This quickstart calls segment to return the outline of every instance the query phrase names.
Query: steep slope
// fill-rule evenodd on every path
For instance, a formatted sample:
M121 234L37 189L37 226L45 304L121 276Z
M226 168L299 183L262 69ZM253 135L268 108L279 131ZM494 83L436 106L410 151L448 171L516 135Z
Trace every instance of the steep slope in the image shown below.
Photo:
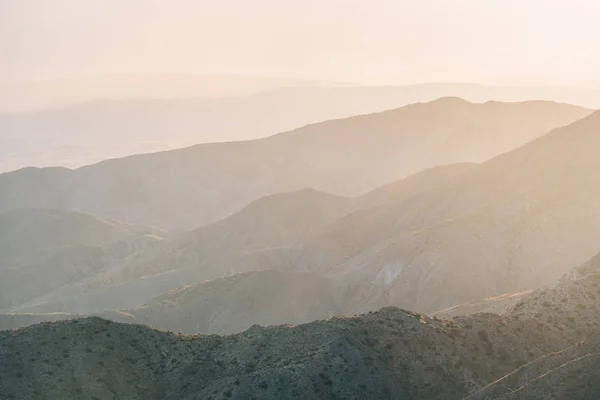
M25 303L47 292L95 274L121 258L161 240L165 232L160 230L140 227L104 220L85 214L44 209L23 209L0 213L0 273L3 277L0 281L0 309Z
M555 127L567 124L589 114L589 110L562 104L543 102L472 104L456 98L445 98L430 103L416 104L381 113L323 122L260 140L201 145L179 150L112 160L74 170L45 170L29 169L0 175L0 193L11 193L0 198L0 211L31 205L75 210L137 223L167 227L194 228L220 219L262 196L309 187L341 195L357 195L430 167L457 162L482 161L523 144Z
M600 375L600 328L596 319L600 302L600 254L562 278L556 286L549 289L539 290L516 305L509 313L520 319L535 319L539 321L538 328L546 332L553 332L559 336L572 338L570 342L579 339L573 345L535 360L498 380L493 382L468 398L470 399L534 399L561 398L581 399L596 398L600 392L600 387L597 382Z
M565 395L570 388L570 398L576 400L593 398L598 386L582 379L598 376L596 351L600 330L594 319L599 309L600 256L564 277L555 287L539 290L526 297L505 315L479 314L447 320L438 320L393 308L355 317L340 317L298 326L252 327L244 333L228 336L178 336L139 326L115 323L96 318L44 324L0 334L0 394L7 398L37 398L42 394L56 398L108 397L156 399L252 398L270 399L303 398L418 398L437 399L546 398L551 393ZM529 397L514 393L515 386Z
M595 151L600 145L600 112L564 128L558 129L531 143L473 168L447 184L389 205L360 211L337 220L305 244L307 264L317 266L316 272L330 274L334 281L345 283L339 293L351 307L346 312L366 311L388 305L396 305L426 312L431 312L468 301L531 289L552 282L565 272L565 266L583 262L595 253L600 234L600 211L596 200L600 194L600 181L597 173L600 163Z

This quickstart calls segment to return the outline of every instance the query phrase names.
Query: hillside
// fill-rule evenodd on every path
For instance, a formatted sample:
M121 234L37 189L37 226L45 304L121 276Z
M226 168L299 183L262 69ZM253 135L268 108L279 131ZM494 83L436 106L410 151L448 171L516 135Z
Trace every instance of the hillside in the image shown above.
M328 275L334 281L341 282L340 295L350 308L345 312L360 312L395 305L424 312L432 312L468 301L528 290L554 281L565 272L565 266L580 263L592 256L600 236L600 215L596 200L600 194L600 183L597 172L600 162L594 151L600 144L600 113L596 113L567 127L558 129L516 150L503 154L469 170L449 183L386 206L362 210L334 221L306 243L304 248L310 264L319 267L313 271Z
M17 306L64 285L68 285L86 277L95 275L109 265L116 264L116 260L124 258L135 252L143 250L166 237L167 233L161 230L134 226L113 221L104 220L85 214L46 209L23 209L0 213L0 273L3 277L0 281L0 309Z
M140 306L161 293L187 285L236 273L266 269L271 266L278 270L300 270L299 264L302 240L343 214L353 206L352 200L308 189L300 191L267 196L252 203L239 212L216 223L190 232L178 235L139 250L132 255L70 285L56 288L31 302L10 310L14 312L43 313L59 311L81 313L89 313Z
M484 313L503 314L524 298L533 292L533 290L523 292L506 294L489 298L469 301L465 303L460 304L438 311L429 314L431 317L447 319L451 318L479 313Z
M308 189L264 197L252 203L238 212L218 222L146 248L125 262L69 285L50 292L28 304L10 310L19 313L50 313L55 312L96 313L108 310L135 308L164 292L205 280L211 280L224 275L267 269L282 271L305 271L314 267L305 256L303 245L311 236L316 235L330 223L349 213L402 200L444 184L470 169L472 164L456 164L427 170L364 195L354 198L344 198Z
M238 274L185 287L165 293L141 307L129 310L123 310L127 319L132 316L131 322L182 333L205 333L228 334L241 332L255 324L264 325L298 324L329 318L340 313L331 293L328 281L318 276L305 273L282 272L265 270Z
M4 311L39 314L61 312L88 314L120 309L133 309L166 291L227 275L259 270L309 272L325 278L332 283L331 294L341 314L361 313L387 306L397 306L425 313L431 313L461 304L532 289L553 282L566 271L566 266L582 262L594 254L599 236L600 216L594 202L600 191L595 172L600 166L594 150L599 144L600 112L568 126L555 130L523 147L501 155L479 165L459 164L430 169L357 198L344 198L309 189L264 197L221 221L146 248L130 257L42 293L37 297ZM485 306L474 305L474 310L487 310Z
M73 399L82 397L160 399L254 398L261 399L310 398L416 398L439 399L544 398L550 395L576 400L593 398L598 387L589 379L598 375L593 351L600 333L594 319L600 305L597 295L600 272L600 261L597 257L563 278L555 287L539 290L526 297L505 315L479 314L447 320L438 320L393 308L355 317L340 317L297 326L252 327L244 333L228 336L189 336L175 335L140 326L115 323L96 318L42 324L0 334L0 394L7 398L38 398L42 393L53 398ZM528 397L506 391L519 383ZM561 375L575 380L560 381Z
M261 270L232 275L209 281L185 285L169 291L162 288L164 292L139 307L114 311L121 305L127 305L129 300L124 292L108 289L102 296L91 294L77 298L70 303L66 300L32 306L28 309L37 309L40 313L21 312L0 314L0 331L24 327L44 322L68 320L87 316L73 312L55 312L43 313L45 308L53 309L84 310L90 315L94 315L117 322L142 324L161 329L190 334L203 333L229 334L241 332L256 324L264 325L299 324L328 318L341 314L332 296L329 282L321 277L306 273L299 273ZM141 302L133 285L125 285L134 301ZM146 286L145 295L149 297L150 289ZM114 310L104 310L112 305ZM145 283L135 282L139 286Z
M11 312L42 313L59 312L90 313L139 307L164 291L226 275L258 270L310 272L332 281L332 295L342 314L362 313L388 306L397 306L425 313L431 313L461 304L528 290L553 282L566 272L566 266L581 263L595 253L600 232L600 215L595 200L600 194L600 184L595 173L600 165L594 149L599 147L600 113L594 114L569 126L555 130L523 147L501 155L479 165L461 164L431 169L357 198L342 198L310 189L265 197L223 220L148 249L122 263L52 291L19 308L12 308ZM474 310L487 310L485 306L474 305Z
M542 135L553 128L568 124L589 114L590 110L568 105L546 102L472 104L457 98L446 98L428 103L421 103L379 113L323 122L259 140L199 145L179 150L115 159L72 170L62 168L40 169L29 168L0 175L0 192L12 194L0 199L0 210L9 210L26 206L74 210L144 225L161 226L167 228L197 228L227 216L260 197L309 187L337 195L358 195L433 166L461 162L479 162L514 148Z

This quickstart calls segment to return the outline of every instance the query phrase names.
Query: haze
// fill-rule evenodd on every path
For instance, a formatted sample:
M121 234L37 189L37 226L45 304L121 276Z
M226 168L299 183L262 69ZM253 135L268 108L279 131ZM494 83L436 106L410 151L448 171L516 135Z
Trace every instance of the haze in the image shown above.
M217 1L195 0L102 0L1 0L0 8L0 82L9 83L134 73L224 73L353 82L363 84L403 84L429 81L460 81L520 85L572 85L597 86L600 82L600 55L597 40L600 35L600 4L594 0L418 0L318 0L296 1L264 0L249 1L237 0Z
M213 0L0 0L0 399L47 400L408 399L447 400L587 400L600 398L600 247L600 5L597 0L376 0Z

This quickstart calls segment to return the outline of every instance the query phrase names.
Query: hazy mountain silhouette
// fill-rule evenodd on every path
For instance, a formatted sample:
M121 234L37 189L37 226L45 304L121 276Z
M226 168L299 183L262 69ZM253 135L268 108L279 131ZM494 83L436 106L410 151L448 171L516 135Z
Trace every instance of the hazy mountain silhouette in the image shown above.
M432 169L359 198L345 200L349 211L332 222L322 217L323 225L297 244L270 252L267 244L258 261L238 250L239 257L217 259L219 254L235 254L235 247L219 248L218 242L237 243L222 238L229 237L210 226L200 230L206 235L183 245L177 254L161 255L149 265L161 265L161 272L173 268L199 268L204 273L218 274L243 272L243 267L308 271L328 277L335 284L334 295L345 313L366 311L390 305L431 312L468 301L528 290L553 281L565 272L565 266L579 263L593 255L600 235L600 215L595 204L600 185L594 172L600 166L594 150L599 143L600 113L596 113L567 127L558 129L527 145L477 166L461 165ZM222 230L235 235L239 221L248 219L233 216ZM380 201L378 193L398 193L393 197ZM252 236L244 235L251 244L261 229L255 229ZM412 185L425 177L426 185ZM282 223L293 224L290 220L278 218ZM240 223L238 232L248 232ZM221 249L211 256L210 248ZM237 270L232 270L230 265L238 265ZM298 195L296 204L303 203Z
M352 212L397 202L444 184L472 168L475 164L458 164L440 167L435 167L356 198L347 198L335 196L313 190L305 190L268 196L255 201L237 213L218 222L185 234L177 235L168 240L160 241L113 266L65 287L60 287L11 310L20 313L39 313L58 312L93 313L140 306L161 293L195 282L213 279L226 275L271 268L280 271L307 271L316 267L317 263L309 263L305 255L304 245L313 236L318 236L328 224ZM363 232L360 228L353 232Z
M156 295L158 290L229 274L261 269L311 272L327 277L333 285L333 295L344 313L356 313L393 305L425 312L432 312L469 301L531 289L553 281L565 272L565 266L581 262L595 253L600 232L600 214L595 204L600 188L594 173L600 166L594 150L599 143L600 111L569 126L557 129L522 147L478 165L460 164L429 170L356 199L346 199L310 191L267 197L219 223L208 226L144 254L133 263L121 264L110 272L113 284L131 282L135 279L175 270L173 274L137 282L148 298ZM82 282L86 288L105 288L104 298L113 298L106 278L101 273ZM75 309L54 303L44 308L27 308L27 312L71 311L90 312L109 309ZM76 299L84 291L77 290L67 296L62 292L53 299L70 298L69 303L87 304ZM93 304L103 304L98 296Z
M9 104L18 104L19 96L43 101L64 84L71 89L60 89L61 96L80 99L83 103L55 106L14 113L0 112L0 172L31 166L60 166L75 168L110 158L175 149L202 143L252 139L271 135L326 120L382 111L417 102L425 102L447 96L458 96L474 102L496 101L552 100L598 108L600 104L600 91L562 88L504 88L465 84L424 84L396 87L333 86L327 83L295 81L262 78L234 77L227 83L226 76L216 77L212 83L210 77L178 76L167 75L155 77L116 76L107 77L95 86L85 82L46 83L50 87L31 88L11 96L8 89L0 91L10 98ZM237 93L224 90L219 98L210 97L220 87L231 86L241 81ZM70 90L82 93L71 96ZM236 96L224 98L223 93ZM176 84L167 84L171 78ZM192 82L185 86L186 79Z
M595 200L599 195L600 183L595 172L600 165L594 149L600 144L600 113L596 113L567 127L558 129L531 143L472 168L443 187L423 192L398 203L358 212L334 222L304 246L307 252L325 268L335 266L327 272L338 282L356 282L345 289L348 301L356 301L354 311L377 308L386 305L398 305L423 311L433 311L470 300L521 291L551 282L565 272L565 265L579 263L593 255L600 233L600 213Z
M173 236L170 240L158 241L136 253L134 257L125 258L68 286L49 291L26 304L22 304L12 311L35 313L54 312L58 310L80 313L87 313L139 306L161 293L188 284L216 278L225 275L263 269L269 265L276 265L277 270L299 270L299 263L303 240L353 207L352 199L344 198L308 189L295 192L278 194L259 199L235 214L216 223L185 234Z
M429 103L412 105L380 113L324 122L260 140L200 145L180 150L110 160L71 171L66 169L26 169L0 175L0 192L10 194L0 199L0 210L7 210L28 206L68 209L145 225L192 228L219 220L262 196L309 187L340 195L357 195L427 168L455 162L482 161L523 144L558 126L562 126L589 114L589 110L567 105L544 102L472 104L456 98L445 98Z
M164 74L140 73L138 74L112 74L86 78L28 82L1 86L0 95L0 113L7 113L52 108L83 102L100 100L161 99L179 99L195 97L220 98L249 96L259 92L283 88L309 86L313 87L338 85L353 86L347 83L259 76L250 76L227 74Z

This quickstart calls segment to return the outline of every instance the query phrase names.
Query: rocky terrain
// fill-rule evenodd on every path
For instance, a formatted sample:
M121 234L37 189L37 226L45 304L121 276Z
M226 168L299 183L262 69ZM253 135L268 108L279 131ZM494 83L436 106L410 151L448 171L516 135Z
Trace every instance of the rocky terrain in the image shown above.
M600 257L596 257L562 278L555 286L538 290L525 297L504 315L482 314L439 320L394 308L387 308L361 316L343 317L296 326L252 327L243 333L227 336L192 336L176 335L141 326L115 323L96 317L44 324L0 333L0 392L5 398L34 399L43 396L51 398L213 399L230 398L324 398L531 399L590 399L597 394L598 387L592 379L598 375L597 346L600 331L595 317L600 305Z

